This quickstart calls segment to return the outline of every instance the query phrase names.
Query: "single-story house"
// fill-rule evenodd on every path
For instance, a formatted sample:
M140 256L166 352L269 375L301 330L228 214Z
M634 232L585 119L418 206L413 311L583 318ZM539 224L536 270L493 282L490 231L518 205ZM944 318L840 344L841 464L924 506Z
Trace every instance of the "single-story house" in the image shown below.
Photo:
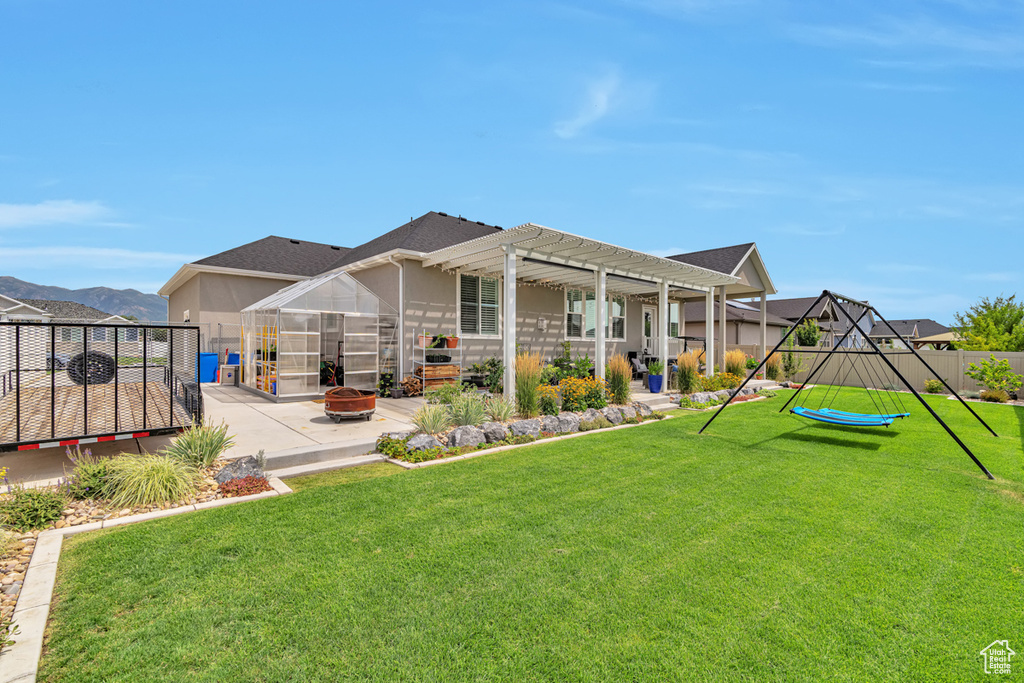
M822 334L819 344L828 347L833 347L841 340L841 347L860 348L866 345L866 338L877 323L872 312L848 302L843 305L850 317L857 321L856 329L847 334L852 326L848 317L841 312L834 309L834 304L826 300L817 303L814 310L810 310L809 317L815 319ZM793 324L797 323L808 311L818 298L818 296L781 299L772 299L768 301L768 312Z
M609 354L646 351L663 358L674 356L682 345L670 331L670 321L682 322L681 306L690 303L712 312L703 329L712 356L719 359L729 341L728 316L716 326L713 311L733 299L761 298L755 310L760 328L759 345L766 347L768 335L766 296L777 293L754 243L665 258L530 223L508 229L438 212L430 212L352 249L272 236L183 266L159 291L168 301L169 321L240 323L244 309L250 321L249 342L259 335L266 350L250 347L242 366L257 356L276 357L274 370L282 384L291 376L295 399L320 392L313 379L319 360L334 360L339 342L352 348L356 333L345 334L345 317L376 316L377 329L396 327L394 350L382 353L385 343L377 339L378 366L407 376L424 362L418 336L444 334L458 336L462 367L494 356L505 362L505 391L512 392L515 372L510 371L517 346L551 359L568 340L573 352L590 355L600 375ZM275 335L273 345L266 345L267 335Z
M933 343L949 345L953 340L951 329L931 319L903 319L899 320L888 320L891 328L880 322L875 324L869 336L882 348L907 348L892 331L894 331L901 337L912 344L917 348L927 344ZM930 339L939 335L935 341Z

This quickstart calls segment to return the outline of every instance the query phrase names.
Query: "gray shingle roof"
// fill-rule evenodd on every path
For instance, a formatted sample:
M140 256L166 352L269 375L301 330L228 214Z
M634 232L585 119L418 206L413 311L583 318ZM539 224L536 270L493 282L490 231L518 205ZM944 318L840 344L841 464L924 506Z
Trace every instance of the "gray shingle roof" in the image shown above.
M104 312L92 307L72 301L59 301L35 299L19 299L24 303L43 310L53 315L56 319L67 320L99 320L109 318L112 314Z
M768 312L794 322L804 314L808 308L818 297L813 296L811 297L805 297L782 299L769 299L767 302L767 308ZM819 307L811 316L817 318L821 317L822 310L826 306L823 300Z
M330 269L339 258L348 252L349 248L274 236L270 236L199 260L195 264L271 273L277 273L308 277L320 274Z
M741 262L754 243L747 243L725 247L705 250L669 256L670 259L727 274L731 274Z
M931 319L907 319L903 320L888 320L896 332L905 338L913 336L915 327L917 331L917 337L927 337L948 332L951 329ZM876 323L872 329L870 336L875 337L891 337L891 331L882 323Z
M739 321L759 323L760 313L756 310L752 311L727 305L726 321L731 322ZM685 303L685 318L687 323L705 321L705 304L701 302ZM771 326L788 327L792 325L790 321L774 315L769 311L766 315L766 323ZM719 320L719 311L718 301L715 300L715 321ZM756 307L758 304L750 304Z
M459 217L432 211L401 226L352 249L338 260L327 270L340 267L396 249L405 249L418 252L430 252L491 234L502 228Z

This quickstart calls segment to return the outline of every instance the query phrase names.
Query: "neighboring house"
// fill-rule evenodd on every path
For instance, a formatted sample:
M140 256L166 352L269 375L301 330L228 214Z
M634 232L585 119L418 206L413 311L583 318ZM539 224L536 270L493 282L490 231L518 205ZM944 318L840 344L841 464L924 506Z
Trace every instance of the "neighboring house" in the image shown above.
M53 315L42 309L4 295L0 295L0 322L9 321L34 321L39 322L51 320Z
M751 303L729 300L726 305L727 319L727 331L726 342L730 345L760 345L760 312L758 307ZM699 339L703 339L706 314L703 302L687 303L682 313L682 326L673 316L671 333L676 329L683 329L678 335ZM780 341L782 336L793 323L768 312L766 316L767 344L769 348L773 347ZM714 321L720 321L719 303L715 302Z
M876 323L873 313L869 311L865 313L864 308L848 302L843 304L846 311L857 323L856 329L845 335L852 326L849 318L840 311L836 311L831 301L821 300L808 316L815 319L823 335L820 344L826 347L834 347L839 340L844 339L840 347L851 348L860 348L866 345L866 340ZM768 300L768 312L795 325L819 297L801 297L797 298Z
M311 289L330 282L334 273L345 273L397 312L399 336L395 360L402 376L413 372L417 335L454 334L462 339L464 366L495 355L510 366L517 345L551 359L567 340L573 352L590 355L601 373L609 354L648 351L659 356L674 356L680 346L668 326L680 318L680 304L699 301L705 308L730 300L776 293L754 243L665 258L532 224L507 229L433 211L352 249L271 237L183 266L159 292L168 299L169 319L180 322L187 310L191 322L239 322L242 308L265 309L301 290L300 281L309 279ZM325 299L319 304L305 304L326 333L328 317L342 315L347 303ZM707 323L703 331L728 342L728 328ZM320 357L331 358L328 347L321 338Z
M870 337L882 348L908 348L893 332L894 330L901 337L918 348L926 344L943 344L947 346L953 341L952 330L931 319L910 319L908 320L889 320L890 327L881 322L876 323L870 333Z

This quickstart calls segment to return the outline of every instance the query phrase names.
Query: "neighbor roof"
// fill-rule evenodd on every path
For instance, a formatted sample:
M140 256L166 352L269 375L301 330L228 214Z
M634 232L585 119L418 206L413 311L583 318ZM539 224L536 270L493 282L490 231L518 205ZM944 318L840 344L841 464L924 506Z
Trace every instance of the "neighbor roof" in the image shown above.
M51 314L57 319L70 320L101 320L115 316L86 305L70 301L63 301L32 299L21 299L22 302Z
M680 254L667 257L673 260L731 275L742 262L744 257L755 243L746 243L731 246Z
M794 322L800 318L815 301L818 297L813 296L811 297L804 297L784 299L767 299L767 309L769 313ZM812 313L812 317L821 317L826 302L822 301L818 310Z
M329 269L334 269L398 249L402 249L417 252L431 252L457 244L499 232L501 228L465 218L432 211L422 216L352 249L343 256L337 259Z
M253 271L310 277L328 271L337 260L351 250L349 248L276 236L270 236L196 261L195 264Z
M950 328L930 319L908 319L904 320L888 320L895 332L904 337L913 337L916 327L917 337L929 337L950 332ZM869 336L887 338L892 336L890 329L882 323L876 323Z
M750 307L736 305L735 302L729 301L726 308L726 322L745 322L760 323L760 312ZM706 319L704 302L691 302L685 304L685 319L687 323L694 322L702 322ZM769 311L766 315L766 324L781 327L791 327L791 321L772 314ZM718 301L715 300L715 320L720 321Z

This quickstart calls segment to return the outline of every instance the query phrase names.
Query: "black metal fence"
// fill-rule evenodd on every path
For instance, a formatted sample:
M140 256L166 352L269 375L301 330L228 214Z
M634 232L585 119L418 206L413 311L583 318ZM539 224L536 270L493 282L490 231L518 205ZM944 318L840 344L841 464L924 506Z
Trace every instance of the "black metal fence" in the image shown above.
M194 326L164 326L90 323L0 322L0 451L107 440L173 432L202 421L203 405L199 381L200 330Z

